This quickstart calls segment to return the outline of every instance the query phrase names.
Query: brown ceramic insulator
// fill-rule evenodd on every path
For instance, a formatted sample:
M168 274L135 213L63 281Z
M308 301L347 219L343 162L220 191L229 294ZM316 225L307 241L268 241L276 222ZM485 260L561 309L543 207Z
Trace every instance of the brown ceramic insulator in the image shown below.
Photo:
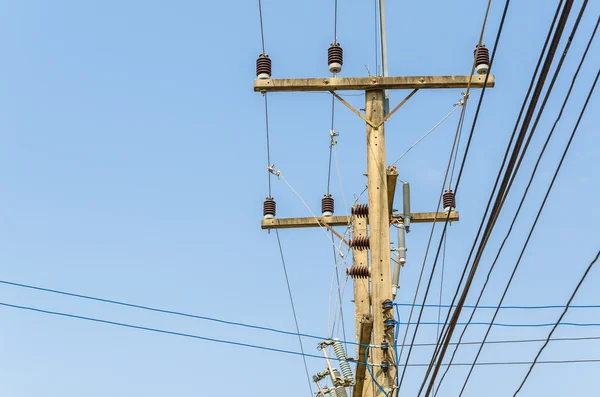
M328 52L328 65L331 65L333 63L338 63L343 66L343 50L339 43L334 43L329 47Z
M483 45L479 46L478 45L474 51L475 61L475 65L478 66L484 64L489 65L490 59L489 54L489 50Z
M454 209L456 208L455 197L454 193L451 189L447 189L443 195L443 205L445 209L450 208L450 209Z
M271 60L268 55L262 54L258 57L258 58L256 62L256 72L257 76L264 74L268 75L270 79L272 69L271 64Z
M351 248L356 248L354 249L362 250L369 249L370 244L369 243L369 237L363 236L357 236L359 237L354 237L350 239L349 244Z
M351 212L353 216L361 217L365 217L368 216L368 204L356 204L352 207Z
M329 194L328 194L323 197L322 202L322 212L323 214L328 213L333 214L334 212L334 201L333 197Z
M263 215L266 216L270 216L275 217L276 215L276 203L272 197L267 197L263 205Z
M359 266L355 265L348 269L347 270L347 275L352 278L355 279L364 279L370 277L370 271L368 267L366 266Z

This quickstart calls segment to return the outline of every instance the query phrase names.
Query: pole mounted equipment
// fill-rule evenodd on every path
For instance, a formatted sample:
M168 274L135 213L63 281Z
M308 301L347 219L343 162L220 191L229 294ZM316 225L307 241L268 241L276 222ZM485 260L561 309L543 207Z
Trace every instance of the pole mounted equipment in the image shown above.
M264 202L263 207L263 215L264 219L271 219L275 218L276 214L276 204L275 200L271 197L267 197Z
M259 55L258 59L256 61L256 71L257 79L270 79L272 74L272 63L270 57L264 53Z
M481 46L477 45L474 51L475 63L477 74L484 75L488 74L490 61L489 50L482 44Z
M323 198L321 202L321 206L322 212L323 217L329 217L333 216L334 212L334 200L331 194L326 194Z
M334 74L337 74L341 72L343 63L343 50L339 43L336 42L331 44L328 50L328 59L329 71Z

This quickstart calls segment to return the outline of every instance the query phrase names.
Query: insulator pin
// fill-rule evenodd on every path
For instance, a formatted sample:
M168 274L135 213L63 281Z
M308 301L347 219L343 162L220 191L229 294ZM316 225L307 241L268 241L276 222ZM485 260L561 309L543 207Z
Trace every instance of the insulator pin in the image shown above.
M354 237L350 239L349 244L350 247L358 250L362 250L369 249L370 244L368 236L357 236L359 237Z
M347 270L347 275L354 279L364 279L370 277L370 271L368 267L366 266L361 266L355 265L348 269Z
M489 56L489 50L483 45L479 46L479 44L474 51L475 61L476 70L478 74L483 75L487 74L489 70L490 57Z
M327 194L323 197L322 202L322 213L323 217L329 217L333 216L334 210L334 201L333 197L329 194Z
M353 216L362 217L367 217L368 215L368 204L356 204L352 207L351 212Z
M263 211L264 219L273 219L276 215L276 203L272 197L267 197L263 205Z
M444 210L447 212L454 210L456 208L455 197L454 193L451 189L447 189L443 195L443 200Z
M328 63L330 72L336 74L341 72L343 63L343 50L339 43L334 43L329 46L328 52Z
M271 60L268 55L260 54L256 62L256 74L258 79L270 79L271 77L272 65Z

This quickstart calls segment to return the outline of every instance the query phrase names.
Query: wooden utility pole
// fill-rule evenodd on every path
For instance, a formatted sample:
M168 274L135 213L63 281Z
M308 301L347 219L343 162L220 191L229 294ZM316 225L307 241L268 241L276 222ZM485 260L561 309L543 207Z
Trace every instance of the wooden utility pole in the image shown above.
M388 210L388 197L384 125L376 129L367 123L366 130L368 192L371 264L371 278L372 282L371 301L373 317L373 341L375 345L387 344L393 347L394 335L394 326L386 327L385 320L390 319L390 309L384 310L383 301L392 301L392 290L390 240L390 222ZM386 391L394 384L396 370L393 365L395 361L393 354L394 349L371 348L371 356L374 364L379 364L384 366L375 366L373 370L375 379ZM384 119L384 90L368 90L365 94L366 115L374 124L378 124Z
M392 213L395 184L397 169L386 169L386 157L384 127L386 121L420 89L449 89L494 87L494 76L467 75L463 76L428 76L335 78L283 79L259 79L254 81L254 91L259 92L330 92L366 123L368 194L368 214L367 218L340 216L262 219L261 227L265 229L324 227L333 231L333 227L353 225L353 238L369 236L368 247L354 248L354 266L368 266L368 252L370 251L370 277L366 279L354 278L354 290L356 337L359 344L356 359L356 375L354 383L354 397L383 397L394 391L397 373L394 354L394 325L396 320L393 315L390 232L390 223L402 221L406 214ZM458 221L458 212L452 211L448 214L443 212L410 213L411 223ZM410 89L414 90L387 115L384 111L384 90ZM365 115L334 93L338 91L356 90L365 91Z

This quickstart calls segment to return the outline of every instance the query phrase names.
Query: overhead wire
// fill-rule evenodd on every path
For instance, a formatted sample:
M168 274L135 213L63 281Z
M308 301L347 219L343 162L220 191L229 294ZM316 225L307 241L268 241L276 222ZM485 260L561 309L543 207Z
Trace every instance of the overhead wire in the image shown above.
M522 116L534 86L536 77L540 67L558 17L563 0L561 0L558 6L546 38L545 43L541 52L527 92L510 139L492 191L496 190L501 176L501 172L506 162ZM485 84L482 91L471 127L459 173L455 190L457 190L462 176L462 174L477 123L483 99L486 89ZM490 62L488 73L485 78L490 75L494 62L504 24L511 0L507 0L504 9L494 46ZM468 268L465 264L463 270L450 306L454 308L454 303L457 298ZM493 195L489 199L483 216L475 238L476 242L479 238L480 234L483 229L484 223L490 207ZM443 337L438 338L438 346L431 358L431 366L426 373L424 382L425 382L435 361L437 358ZM475 243L472 247L467 260L467 265L470 260L475 248ZM449 321L451 312L448 311L445 322ZM448 335L444 326L442 330L442 335Z
M569 100L571 93L595 35L600 17L590 38L576 70L572 78L572 81L563 101L561 108L548 135L539 155L529 180L509 228L498 250L494 260L491 265L475 305L468 322L471 321L478 307L496 264L503 249L511 233L522 208L537 171L542 158L557 126L562 117L565 108ZM452 363L462 340L468 327L465 327L462 332L449 362ZM560 62L556 70L560 72L560 67L568 51L573 36L573 32L567 43ZM438 384L437 389L441 386L446 375L451 367L448 365Z
M550 332L546 340L543 345L540 349L520 385L514 394L514 397L520 392L528 379L539 358L549 343L552 336L564 317L568 311L571 303L594 265L597 261L600 256L600 252L599 250L595 257L589 265L578 283L571 296L564 310L557 321L555 325Z
M456 145L458 136L460 134L463 121L466 114L467 104L469 98L472 79L476 66L475 59L472 65L469 82L463 100L462 110L456 132L455 138L442 188L438 202L436 214L439 208L452 162L454 147ZM444 223L440 242L432 268L423 301L426 302L428 294L433 278L440 251L442 239L444 238L450 218L450 212L448 212ZM433 236L436 224L436 219L434 219L425 254L413 302L416 302L422 278ZM483 21L477 48L481 46L491 6L491 0L488 0L485 14ZM409 350L407 354L406 364L408 364L412 350L412 345L415 341L423 311L421 308ZM485 77L482 92L475 117L476 120L485 91L490 71ZM407 366L405 364L397 390L396 395L399 395L402 384L406 371ZM463 159L463 167L467 156L471 139L473 134L472 129ZM409 328L407 326L400 352L401 355L405 345ZM504 21L503 15L494 51L495 52ZM412 316L414 307L413 305L409 317L409 323ZM491 71L492 61L490 61L489 67ZM458 189L458 180L456 189ZM460 173L458 179L460 181Z
M516 273L519 267L522 258L537 224L549 196L569 150L579 126L581 120L593 93L600 74L600 69L591 88L585 103L581 111L576 124L570 136L567 144L552 178L550 184L538 211L521 251L498 305L501 306L505 298ZM489 326L484 336L477 354L474 359L476 363L482 350L489 335L491 329ZM462 388L461 395L465 389L473 370L474 366L471 367ZM494 322L499 311L497 308L492 318L492 323Z
M4 302L0 302L0 306L39 313L105 324L138 330L158 333L167 335L184 337L211 342L250 348L279 353L302 356L309 358L324 359L323 355L318 355L298 352L270 347L244 343L215 338L211 338L198 335L178 332L149 327L140 326L126 323L111 321L97 318L41 309L27 306L11 304ZM577 360L555 360L539 361L535 364L561 364L584 363L600 363L600 359L581 359ZM530 365L534 362L482 362L476 364L479 366L516 365ZM429 365L425 363L414 363L408 365L412 367L424 367ZM456 363L452 365L458 366L471 365L470 363ZM368 363L368 366L379 366L379 364ZM329 360L340 361L335 357L330 357ZM366 362L354 362L357 364L366 364Z
M485 247L501 211L504 197L508 192L507 185L512 173L516 172L515 165L518 156L521 150L524 139L535 110L558 46L561 37L572 6L572 0L567 0L560 17L546 56L519 133L516 137L515 143L511 152L510 146L515 136L517 128L514 130L493 188L479 229L459 283L453 301L460 295L456 308L453 312L449 312L447 318L448 324L439 347L432 356L431 367L426 373L421 389L422 390L426 383L431 370L433 367L433 374L425 395L428 396L431 392L434 383L440 368L439 364L442 362L454 330L454 325L457 321L472 283ZM461 293L462 282L472 254L476 245L488 212L501 175L504 170L504 176L497 192L495 200L473 262ZM512 152L507 163L508 153ZM437 365L433 364L437 359Z
M295 324L296 330L298 334L298 339L303 359L307 380L309 387L311 395L312 397L313 393L312 384L306 361L306 357L304 351L302 339L300 335L300 330L296 312L294 303L286 265L278 229L275 229L275 233L277 238L278 246L281 258L282 266L284 273L288 292L292 311Z
M433 127L425 134L420 138L403 153L394 161L389 165L393 166L412 150L416 146L424 139L428 136L434 131L447 119L458 109L462 107L459 100L459 103L455 104L452 110L447 114Z

